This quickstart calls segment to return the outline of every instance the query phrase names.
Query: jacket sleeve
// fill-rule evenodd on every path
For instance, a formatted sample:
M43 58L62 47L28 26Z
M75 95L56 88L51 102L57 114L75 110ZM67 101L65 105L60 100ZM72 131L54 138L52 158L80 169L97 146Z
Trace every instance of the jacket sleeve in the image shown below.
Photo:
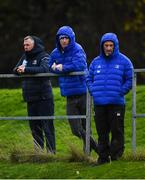
M86 80L89 92L90 92L90 95L92 95L92 90L94 78L94 67L92 62L90 65L88 74Z
M73 53L71 58L72 58L70 62L68 59L68 63L66 59L66 63L65 64L63 64L63 67L62 72L65 73L76 71L83 71L87 69L86 56L86 55L83 49L80 49Z
M51 52L48 62L49 70L53 72L53 70L51 68L53 64L55 61L54 61L52 53Z
M48 62L50 57L48 56L43 57L40 61L40 65L35 67L27 67L26 65L25 70L24 74L32 74L41 73L45 73L49 72L49 67Z
M23 58L25 56L22 56L16 65L13 69L13 73L19 75L17 71L17 69L21 64L22 66Z
M132 83L133 73L133 66L130 60L129 60L125 66L124 78L124 82L122 87L122 91L124 95L127 94L132 87Z
M49 62L48 60L49 71L53 73L59 74L63 73L57 70L53 70L52 67L53 63L57 63L55 61L54 55L55 57L56 51L56 49L53 51L52 52L50 55Z

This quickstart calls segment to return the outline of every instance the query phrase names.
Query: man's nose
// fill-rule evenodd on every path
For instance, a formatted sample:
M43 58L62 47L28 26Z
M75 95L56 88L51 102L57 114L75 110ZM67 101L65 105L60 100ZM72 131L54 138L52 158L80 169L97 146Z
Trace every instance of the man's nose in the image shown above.
M64 37L63 42L66 42L66 38L65 39Z
M107 49L110 50L111 50L111 46L108 46Z

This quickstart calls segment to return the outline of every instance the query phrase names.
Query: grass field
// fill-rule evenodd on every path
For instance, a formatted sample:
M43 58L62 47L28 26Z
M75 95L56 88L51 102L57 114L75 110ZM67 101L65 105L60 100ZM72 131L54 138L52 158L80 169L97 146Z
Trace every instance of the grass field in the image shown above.
M130 92L126 97L127 104L126 107L125 130L125 152L123 158L116 162L100 166L94 166L92 162L96 161L97 156L93 151L88 159L82 154L82 142L72 135L67 120L55 120L56 138L56 142L57 154L54 156L49 156L45 153L41 154L38 156L34 155L33 150L33 143L31 135L27 121L15 120L8 121L0 120L0 179L14 179L12 178L21 179L65 179L71 179L75 178L79 179L110 178L118 179L123 178L127 179L134 178L145 178L145 118L137 118L137 153L136 157L132 157L132 146L131 142L132 138L132 119L131 115L132 105L132 97ZM7 89L2 89L0 92L0 116L26 116L26 105L23 101L21 94L21 89L15 89L11 90ZM65 98L61 97L58 88L54 88L55 106L55 115L65 115ZM145 86L138 86L137 91L137 113L145 113ZM96 131L94 127L94 122L92 118L92 135L97 139Z

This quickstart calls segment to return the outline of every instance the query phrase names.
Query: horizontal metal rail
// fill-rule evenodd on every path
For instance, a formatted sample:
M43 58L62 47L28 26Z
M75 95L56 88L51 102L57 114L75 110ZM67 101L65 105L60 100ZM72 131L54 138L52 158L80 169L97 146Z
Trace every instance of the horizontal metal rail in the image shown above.
M0 120L41 120L56 119L73 119L82 118L86 118L86 115L72 115L66 116L68 115L64 116L26 116L28 117L22 116L12 117L8 116L10 117L0 117Z
M66 73L59 75L61 74L49 73L45 73L31 74L22 75L8 74L0 74L0 78L22 78L25 77L23 78L28 77L51 77L56 76L54 77L59 76L63 76L78 75L83 75L86 73L83 71L79 71L81 72L76 72Z
M145 114L136 114L132 116L135 118L141 118L145 117Z
M138 73L136 72L142 73L140 72L145 72L145 69L134 69L134 73Z

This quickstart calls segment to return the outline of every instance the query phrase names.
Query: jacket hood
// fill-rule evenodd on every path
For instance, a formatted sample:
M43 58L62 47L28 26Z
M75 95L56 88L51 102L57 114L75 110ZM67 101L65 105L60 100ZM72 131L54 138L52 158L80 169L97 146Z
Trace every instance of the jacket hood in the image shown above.
M25 52L26 57L31 58L39 53L44 51L45 49L43 41L39 38L35 36L30 36L33 38L34 42L34 46L32 50L27 52Z
M114 50L111 56L108 57L112 57L118 54L119 54L119 42L116 34L114 33L107 33L103 35L101 39L100 46L100 52L101 50L100 55L105 56L103 46L104 42L108 41L112 41L114 44Z
M61 35L65 35L69 37L70 41L68 46L64 48L66 49L63 50L67 50L73 47L75 43L75 34L71 27L67 26L63 26L60 28L59 29L57 32L56 37L56 46L60 51L61 49L61 47L59 37Z

